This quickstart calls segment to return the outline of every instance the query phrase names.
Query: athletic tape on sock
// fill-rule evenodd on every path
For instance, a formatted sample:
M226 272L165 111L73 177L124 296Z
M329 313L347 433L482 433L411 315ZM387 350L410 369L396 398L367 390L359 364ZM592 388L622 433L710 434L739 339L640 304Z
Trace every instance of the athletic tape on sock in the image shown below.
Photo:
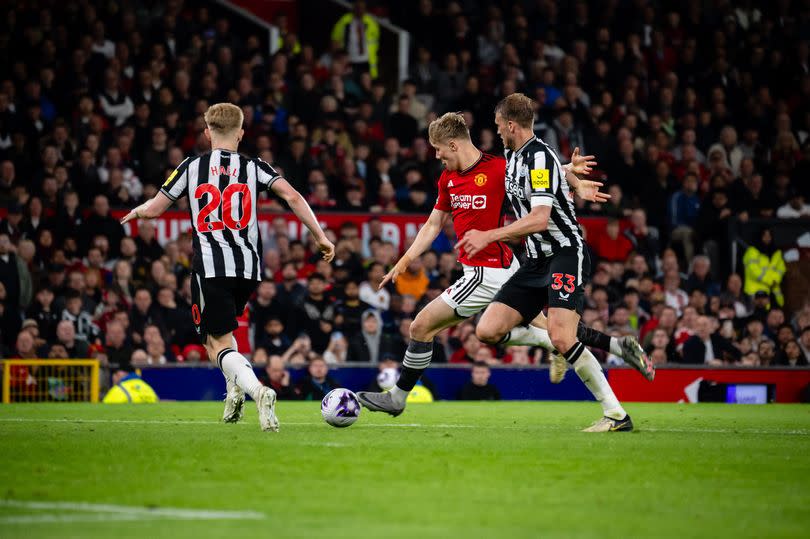
M511 340L511 336L512 332L510 331L508 332L507 332L503 338L499 340L497 344L503 344Z
M581 342L577 341L567 352L563 354L563 355L568 363L572 364L577 361L582 353L585 347Z
M230 352L234 352L235 351L231 348L225 348L218 353L216 357L216 362L217 366L221 371L222 369L221 362L225 355Z

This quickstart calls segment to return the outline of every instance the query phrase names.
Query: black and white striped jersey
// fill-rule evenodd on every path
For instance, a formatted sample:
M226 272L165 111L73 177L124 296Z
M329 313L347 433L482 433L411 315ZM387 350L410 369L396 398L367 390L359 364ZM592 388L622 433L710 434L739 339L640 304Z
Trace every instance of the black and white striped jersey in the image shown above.
M188 195L193 234L193 246L194 254L192 268L196 273L205 278L222 277L236 277L260 281L260 267L262 252L261 240L257 223L257 195L259 191L268 189L280 176L270 165L258 158L249 158L227 150L216 149L201 156L186 158L168 178L161 188L161 192L174 201L184 195Z
M533 207L540 205L552 206L547 230L530 235L524 239L528 258L536 259L555 255L564 247L582 247L583 243L581 230L576 218L572 193L567 182L559 158L545 142L534 136L518 150L505 150L505 156L507 161L505 179L506 195L517 219L527 216Z

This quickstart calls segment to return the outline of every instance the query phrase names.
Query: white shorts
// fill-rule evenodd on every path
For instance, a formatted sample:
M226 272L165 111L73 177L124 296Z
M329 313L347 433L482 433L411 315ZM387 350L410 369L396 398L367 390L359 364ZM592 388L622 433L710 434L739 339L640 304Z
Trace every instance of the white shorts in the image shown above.
M497 293L515 272L519 269L520 264L514 256L511 266L507 268L497 268L463 265L464 275L447 289L440 296L455 312L459 318L469 318L482 311L490 304Z

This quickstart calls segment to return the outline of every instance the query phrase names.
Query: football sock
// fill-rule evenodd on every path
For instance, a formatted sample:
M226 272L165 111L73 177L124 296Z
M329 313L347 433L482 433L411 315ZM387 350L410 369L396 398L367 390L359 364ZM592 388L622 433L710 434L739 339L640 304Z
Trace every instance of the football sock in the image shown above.
M231 393L236 385L230 377L225 376L226 382L226 389L227 393ZM236 339L232 334L232 347L234 351L238 352L238 345ZM224 371L223 374L224 376Z
M517 326L507 333L506 339L501 342L506 345L516 345L539 346L547 350L555 350L552 344L547 330L530 325L525 326Z
M617 337L610 337L610 341L609 352L614 355L619 357L623 357L623 352L620 341Z
M618 344L618 340L612 338L608 335L585 325L579 321L577 329L577 337L584 345L600 349L612 353L614 353L611 347L612 342L611 339L615 340Z
M614 419L622 419L627 415L613 392L597 360L582 342L577 342L563 355L567 361L573 365L576 373L601 405L605 416Z
M408 395L432 360L433 346L433 341L425 342L412 340L409 344L405 354L399 379L394 388L390 391L393 401L399 405L404 405Z
M217 356L217 363L225 376L226 380L230 380L239 387L252 398L257 401L262 386L249 363L243 356L231 348L225 348Z

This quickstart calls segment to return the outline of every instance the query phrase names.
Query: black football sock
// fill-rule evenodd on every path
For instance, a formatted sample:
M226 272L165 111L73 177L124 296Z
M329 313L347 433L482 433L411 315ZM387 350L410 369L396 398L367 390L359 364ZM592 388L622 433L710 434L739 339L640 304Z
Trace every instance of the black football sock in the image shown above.
M611 337L608 335L592 328L585 326L580 320L577 330L577 337L579 341L587 346L597 348L612 354L611 347Z

